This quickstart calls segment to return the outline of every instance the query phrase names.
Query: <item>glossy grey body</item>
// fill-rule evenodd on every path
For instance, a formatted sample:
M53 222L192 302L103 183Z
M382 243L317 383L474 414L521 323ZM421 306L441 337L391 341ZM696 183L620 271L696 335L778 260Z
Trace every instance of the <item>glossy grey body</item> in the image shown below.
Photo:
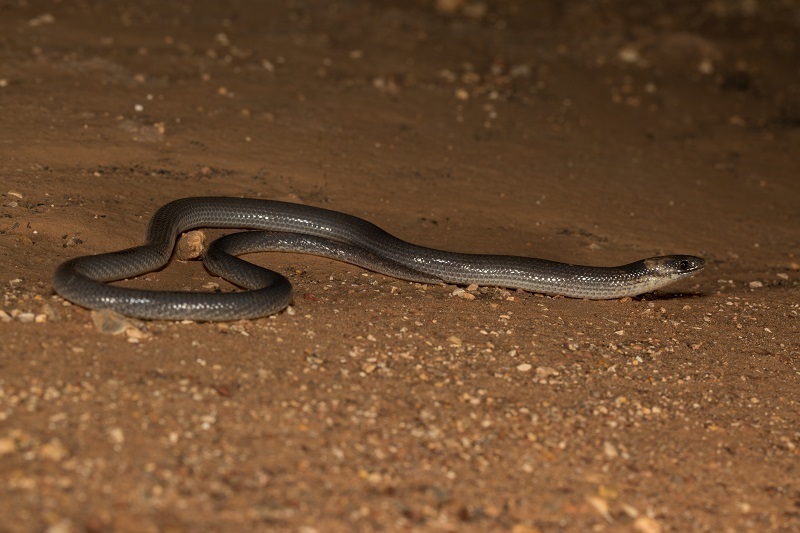
M669 256L646 259L618 267L588 267L525 257L455 253L419 246L400 240L367 221L347 214L304 205L266 200L218 197L182 198L166 204L154 214L149 227L145 245L116 252L75 258L58 266L54 278L54 289L66 299L88 308L111 308L123 314L144 318L212 320L230 320L268 315L282 309L291 302L292 292L290 282L279 274L244 261L231 254L276 250L318 254L350 262L387 275L420 282L488 285L522 289L545 294L594 299L608 299L636 295L655 290L702 269L705 261L694 256ZM267 231L234 234L214 242L203 260L210 271L250 290L232 293L204 293L148 291L111 286L102 282L127 278L160 268L169 261L178 234L199 227L258 229Z

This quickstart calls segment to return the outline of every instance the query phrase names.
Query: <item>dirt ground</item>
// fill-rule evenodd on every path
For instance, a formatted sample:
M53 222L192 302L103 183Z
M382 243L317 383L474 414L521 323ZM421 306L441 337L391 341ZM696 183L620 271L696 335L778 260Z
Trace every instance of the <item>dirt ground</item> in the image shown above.
M0 531L447 531L797 531L800 524L800 2L720 0L574 2L509 0L134 2L6 0L0 11ZM329 260L287 253L248 256L288 275L297 289L292 310L268 318L220 324L132 321L120 335L99 331L90 312L54 296L50 281L55 265L71 257L138 245L153 211L171 199L194 195L227 195L291 200L360 215L406 240L456 251L522 255L607 266L670 252L700 255L709 263L704 272L661 293L626 300L584 301L489 288L463 293L453 286L426 286L400 281ZM216 283L198 262L174 263L124 285L206 291Z

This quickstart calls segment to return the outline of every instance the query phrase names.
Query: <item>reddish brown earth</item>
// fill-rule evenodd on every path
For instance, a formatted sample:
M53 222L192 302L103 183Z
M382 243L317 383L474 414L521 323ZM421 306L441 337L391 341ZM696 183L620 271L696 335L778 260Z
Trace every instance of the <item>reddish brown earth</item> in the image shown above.
M19 0L0 3L0 393L0 531L463 531L791 531L800 528L800 8L797 1L549 2L402 1L52 2ZM297 288L293 311L263 319L223 324L132 321L124 334L101 333L88 311L55 297L50 282L55 265L71 257L139 244L153 210L170 200L194 194L288 199L359 215L410 241L457 251L508 253L599 265L618 264L661 253L691 253L707 258L705 272L658 294L620 301L584 301L483 288L460 298L453 287L419 286L316 257L262 254L250 258L288 274ZM176 263L127 285L199 290L215 281L198 262Z

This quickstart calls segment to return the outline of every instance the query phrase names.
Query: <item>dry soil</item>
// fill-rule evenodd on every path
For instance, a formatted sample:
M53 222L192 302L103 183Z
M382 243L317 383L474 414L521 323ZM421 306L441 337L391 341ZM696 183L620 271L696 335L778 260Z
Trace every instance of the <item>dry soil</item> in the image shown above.
M0 531L477 531L796 531L800 526L800 6L797 1L413 1L324 0L137 2L5 0L0 9ZM71 257L139 244L153 210L171 199L193 195L222 195L293 200L359 215L410 241L449 250L524 255L606 266L670 252L702 255L709 264L702 274L653 295L618 301L584 301L489 288L415 285L321 258L274 254L249 256L288 275L297 289L292 310L264 319L219 324L129 321L116 335L97 327L91 313L54 295L50 281L55 265ZM173 262L169 267L124 284L164 289L233 290L194 262Z

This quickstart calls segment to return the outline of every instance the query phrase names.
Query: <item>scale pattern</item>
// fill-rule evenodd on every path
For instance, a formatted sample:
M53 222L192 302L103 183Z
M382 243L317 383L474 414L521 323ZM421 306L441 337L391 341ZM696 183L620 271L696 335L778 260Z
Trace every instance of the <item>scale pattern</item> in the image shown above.
M386 275L424 283L473 284L521 289L543 294L592 299L611 299L643 294L663 287L703 269L705 260L695 256L675 255L650 258L617 267L591 267L517 256L454 253L412 244L393 236L370 222L344 213L303 205L269 200L220 197L195 197L176 200L161 207L151 219L144 245L110 253L74 258L60 265L55 272L53 283L56 292L68 300L91 309L111 308L125 315L150 319L218 321L266 316L284 309L292 300L291 282L280 274L240 259L235 255L260 251L287 251L314 254L349 262ZM234 293L207 293L139 290L109 285L105 282L129 278L161 268L169 262L177 238L182 232L201 227L252 229L263 231L237 233L214 241L203 259L208 270L248 290Z

